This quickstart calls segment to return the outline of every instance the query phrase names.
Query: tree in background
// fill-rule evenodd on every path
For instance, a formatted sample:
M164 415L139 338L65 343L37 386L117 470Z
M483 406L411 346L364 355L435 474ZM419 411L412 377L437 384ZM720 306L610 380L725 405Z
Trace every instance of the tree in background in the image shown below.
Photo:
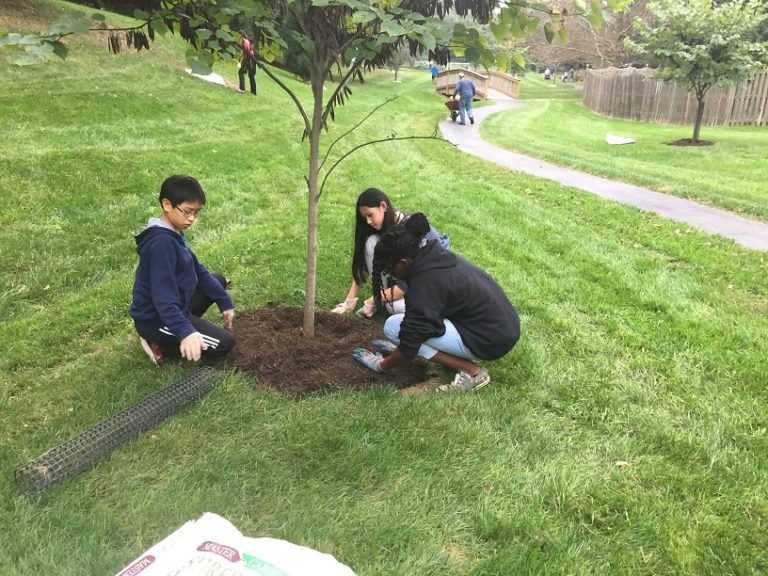
M566 16L570 13L563 8L552 9L529 0L510 2L499 0L404 0L389 3L376 0L136 0L134 17L141 21L137 26L119 30L103 25L103 14L93 14L91 22L82 17L70 16L54 23L38 34L0 34L0 47L16 50L16 63L32 64L52 54L65 58L68 49L62 39L71 34L97 30L109 31L112 50L119 50L121 32L129 46L147 49L155 34L178 33L191 45L186 57L194 73L207 74L216 60L230 61L238 57L241 34L248 34L256 51L257 62L261 69L291 97L304 123L303 137L309 141L307 182L308 196L307 259L303 329L306 337L314 337L318 205L322 189L318 176L326 160L320 161L322 131L334 117L335 107L344 103L351 94L350 84L354 78L363 79L363 72L385 66L389 58L405 45L412 55L426 52L429 59L445 65L451 54L506 71L511 61L524 66L522 56L494 50L478 27L459 22L452 24L444 20L449 13L470 18L477 24L489 24L495 39L518 38L534 32L541 24L540 14L548 20L543 24L548 40L557 35L567 41ZM312 95L311 107L304 106L298 96L266 65L287 54L298 58L308 78ZM630 0L572 0L574 13L582 10L592 22L601 22L603 8L620 9ZM327 80L336 83L327 100L323 89ZM325 152L326 159L337 140Z
M698 143L707 92L712 86L734 84L748 79L753 72L768 63L768 45L758 39L760 27L768 18L768 14L762 0L737 0L713 6L712 0L662 0L648 4L653 17L649 22L637 20L635 24L637 39L627 41L627 45L638 54L647 58L649 64L659 66L658 76L664 79L678 81L694 92L698 102L692 142Z
M638 18L645 19L647 15L646 5L648 0L635 0L620 12L607 14L601 26L600 21L593 22L582 16L571 19L568 25L569 38L567 43L547 41L544 30L540 30L524 42L527 52L527 58L539 67L563 65L576 68L588 65L594 68L615 67L624 67L633 63L638 57L625 45L624 40L633 34L633 23ZM545 0L549 3L555 5L555 0Z

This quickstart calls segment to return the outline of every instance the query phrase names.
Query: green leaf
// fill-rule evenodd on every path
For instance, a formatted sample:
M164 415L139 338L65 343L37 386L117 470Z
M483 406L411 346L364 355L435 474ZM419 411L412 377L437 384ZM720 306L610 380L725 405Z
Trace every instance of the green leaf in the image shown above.
M562 44L567 44L569 39L569 35L568 30L564 27L560 27L557 33L559 39Z
M586 4L585 0L573 0L573 6L581 13L582 13L586 12L587 8L587 4Z
M517 20L517 18L511 22L510 31L513 37L519 39L525 37L525 33L524 33Z
M133 14L133 17L138 20L147 20L150 18L150 14L140 9L136 9Z
M496 53L496 64L501 72L506 72L509 68L509 55L505 52L501 52Z
M215 34L218 39L226 41L234 41L235 39L229 32L223 29L218 29Z
M13 63L19 66L24 66L37 64L40 60L35 55L24 52L17 56L13 57Z
M311 4L315 7L327 7L331 4L331 0L312 0Z
M492 21L490 24L490 28L495 38L500 41L505 39L508 33L507 27L503 24Z
M197 29L195 32L198 38L205 40L209 39L212 35L212 31L205 29Z
M4 35L0 35L0 47L8 45L18 45L22 39L22 35L17 33L11 33Z
M417 12L409 12L403 16L406 18L415 22L423 22L427 19L426 18L425 16Z
M152 22L152 26L157 33L161 35L164 35L169 31L167 25L161 20L156 20Z
M377 18L377 16L374 12L366 11L356 11L352 17L352 21L356 23L367 23Z
M389 20L391 21L382 22L381 31L392 36L400 36L405 35L406 31L398 22L394 20Z
M600 0L593 0L590 4L590 12L586 16L587 20L591 23L593 27L597 30L601 29L604 21L604 18L602 12L602 6Z
M476 48L472 47L467 47L464 55L466 60L472 62L476 62L480 60L480 52Z
M305 37L300 37L298 41L301 46L306 53L311 55L315 53L316 49L315 43L309 38Z
M65 60L69 50L67 46L63 43L59 41L53 42L53 53L62 60Z
M41 40L40 36L33 34L27 34L19 40L19 44L23 46L31 45L35 45L40 44Z
M546 22L544 26L544 32L547 43L551 43L554 38L555 34L555 32L551 22Z
M41 60L53 54L54 52L54 46L49 43L43 43L36 45L28 45L24 47L26 52L35 56Z
M516 53L511 54L511 58L520 68L525 69L526 62L525 59L522 54Z
M105 15L101 13L94 13L92 14L91 15L91 19L94 20L101 21L105 21L106 19Z
M420 43L430 51L434 51L436 47L436 41L433 35L429 32L425 32L418 39Z

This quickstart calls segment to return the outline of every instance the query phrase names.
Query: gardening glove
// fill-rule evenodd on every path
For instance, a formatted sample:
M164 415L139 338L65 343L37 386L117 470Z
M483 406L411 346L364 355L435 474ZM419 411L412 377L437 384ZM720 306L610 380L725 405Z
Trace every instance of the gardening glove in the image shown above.
M363 318L370 319L373 317L374 311L374 304L370 304L366 301L361 308L357 310L356 315Z
M354 309L359 298L355 297L356 298L348 298L343 302L336 305L331 311L332 313L339 314L343 314Z
M182 340L180 344L180 351L182 358L195 362L200 360L203 350L207 349L207 345L203 339L202 335L198 332L194 332Z
M384 357L387 357L393 353L397 348L395 344L387 340L376 339L372 341L372 347Z
M381 362L385 359L380 355L382 354L375 353L363 348L356 348L352 355L353 359L366 368L374 372L382 372Z

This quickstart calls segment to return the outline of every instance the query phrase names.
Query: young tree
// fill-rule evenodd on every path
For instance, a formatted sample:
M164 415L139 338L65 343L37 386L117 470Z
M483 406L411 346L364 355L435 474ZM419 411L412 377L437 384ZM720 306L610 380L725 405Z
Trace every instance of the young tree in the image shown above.
M768 50L765 43L758 41L758 29L768 16L762 0L735 0L719 5L713 5L712 0L659 0L648 5L653 17L650 22L637 20L635 24L637 35L636 40L627 40L627 45L638 54L646 56L651 62L659 65L658 77L679 81L693 91L697 99L697 109L692 142L698 143L705 102L705 95L712 86L738 83L749 78L752 72L768 62Z
M427 52L428 58L446 65L451 52L470 61L507 70L511 56L504 52L495 53L479 30L461 23L447 24L443 18L450 12L482 24L489 23L495 37L499 39L535 31L542 20L529 12L537 6L530 0L518 0L509 3L502 0L399 0L391 3L374 0L137 0L135 17L143 21L138 27L124 30L133 46L147 48L155 33L178 32L192 46L187 56L193 72L208 73L215 59L230 60L238 56L241 34L247 32L257 50L257 61L262 70L290 96L304 122L304 136L309 142L307 181L308 195L307 260L303 330L307 337L314 337L314 314L317 253L317 231L321 138L322 131L334 117L334 109L349 97L351 80L356 77L362 80L365 71L384 66L389 58L406 44L412 53ZM66 46L61 40L69 34L91 30L108 30L103 26L94 26L84 19L70 18L54 23L40 34L0 34L0 46L18 49L18 63L30 64L51 54L66 57ZM312 96L311 108L306 108L295 94L266 65L289 49L302 51L307 66ZM588 11L588 18L601 21L603 7L620 8L630 0L592 0L588 6L584 0L571 0L576 6ZM556 26L562 39L566 34L564 24L567 11L550 12L545 7L544 12L555 19L555 25L548 21L544 24L549 39L554 36ZM327 101L323 89L328 80L337 82Z

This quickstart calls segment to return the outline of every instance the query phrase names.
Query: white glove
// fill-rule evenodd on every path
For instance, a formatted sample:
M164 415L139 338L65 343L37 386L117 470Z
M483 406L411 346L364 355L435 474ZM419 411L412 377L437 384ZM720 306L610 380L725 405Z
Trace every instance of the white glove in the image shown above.
M359 298L354 298L347 298L344 302L340 303L333 308L330 312L337 314L343 314L354 309Z

